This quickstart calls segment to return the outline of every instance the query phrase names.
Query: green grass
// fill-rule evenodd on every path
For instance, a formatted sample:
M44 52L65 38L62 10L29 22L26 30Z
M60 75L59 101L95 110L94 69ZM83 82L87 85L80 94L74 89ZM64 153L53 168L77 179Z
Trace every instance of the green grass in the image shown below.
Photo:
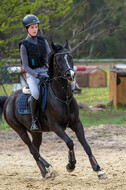
M11 94L13 90L13 85L9 84L4 84L2 87L0 84L0 95L8 95L8 96L11 95ZM4 89L5 89L5 90L4 91ZM8 94L6 94L6 93L7 93Z
M110 125L114 124L119 125L126 124L126 109L118 109L118 110L114 108L105 108L107 109L103 112L100 111L96 112L88 111L84 111L80 110L80 118L84 127L97 126L103 124L112 124Z
M116 124L120 125L122 124L126 124L126 107L119 107L118 109L113 107L112 104L110 107L109 98L109 69L104 69L107 73L107 87L91 88L82 88L82 93L78 95L79 94L74 95L77 101L81 101L86 103L89 106L93 106L102 103L106 105L107 105L105 110L104 112L98 111L97 112L87 111L80 110L80 118L82 122L84 127L97 126L103 124Z
M107 86L108 87L98 88L91 88L85 87L87 88L82 88L82 92L81 94L77 94L73 96L75 97L77 101L82 101L86 103L88 104L86 105L95 105L100 102L103 103L108 103L109 101L109 87Z
M109 69L104 69L107 73L107 87L102 87L94 88L84 87L80 89L82 89L82 93L80 94L75 94L74 97L75 97L77 101L82 101L86 103L88 105L96 105L98 103L103 103L107 104L109 101Z
M2 87L0 84L0 95L4 95L2 96L7 95L7 96L11 95L11 94L13 90L13 85L9 84L4 84ZM3 117L1 122L1 119L0 122L0 130L12 130L12 127L11 129L5 121Z
M12 130L12 128L8 125L4 119L3 117L1 121L0 119L0 130Z
M98 111L97 112L87 111L80 110L80 118L82 122L84 127L97 126L103 124L118 124L116 125L126 124L126 107L114 108L113 107L109 105L109 69L104 69L107 73L107 87L91 88L82 88L82 94L77 95L76 93L74 96L77 101L81 101L85 102L88 106L92 105L93 106L100 103L105 103L103 104L107 105L105 110L104 112ZM11 129L3 119L1 123L0 121L0 129L10 130ZM12 85L5 85L6 88L9 96L12 92ZM1 86L0 89L0 95L4 95L6 94L2 91L1 93Z

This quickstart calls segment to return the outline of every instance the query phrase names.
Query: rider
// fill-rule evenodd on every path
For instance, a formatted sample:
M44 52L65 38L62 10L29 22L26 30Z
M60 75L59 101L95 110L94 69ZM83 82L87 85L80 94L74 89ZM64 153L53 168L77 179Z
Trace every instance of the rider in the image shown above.
M26 70L26 75L27 83L29 86L31 93L31 97L30 106L32 114L32 118L31 131L40 131L40 125L38 119L38 112L37 114L38 109L39 91L38 86L39 82L42 78L42 76L48 77L47 55L51 52L51 51L47 41L42 35L38 35L39 19L34 15L28 15L23 18L23 24L25 29L27 33L27 37L19 42L20 51L21 59L25 72Z

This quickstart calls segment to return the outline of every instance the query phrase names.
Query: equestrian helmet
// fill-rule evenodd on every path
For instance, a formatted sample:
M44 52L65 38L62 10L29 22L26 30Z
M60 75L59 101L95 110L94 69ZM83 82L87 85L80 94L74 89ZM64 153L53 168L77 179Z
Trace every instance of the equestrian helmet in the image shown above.
M37 24L38 23L39 25L39 19L34 15L28 15L23 18L23 23L24 27L27 27L33 24Z

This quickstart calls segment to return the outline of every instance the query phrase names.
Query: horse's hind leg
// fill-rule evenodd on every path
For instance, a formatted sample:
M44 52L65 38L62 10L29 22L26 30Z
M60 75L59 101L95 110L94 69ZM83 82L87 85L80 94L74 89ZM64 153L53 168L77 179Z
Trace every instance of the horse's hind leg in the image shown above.
M77 137L79 141L82 145L89 158L91 165L94 171L97 172L99 179L104 178L106 178L105 172L101 171L100 167L97 161L92 153L91 149L89 145L86 140L83 127L81 122L80 121L73 126L71 128L76 134Z
M51 165L45 160L40 156L38 159L40 160L38 161L37 162L37 163L41 171L41 162L39 161L43 161L42 162L47 169L48 172L45 177L47 178L50 177L55 177L57 174L58 173L54 170L53 169ZM37 149L39 151L40 146L42 142L42 132L37 132L35 133L34 131L32 134L31 132L32 138L32 143Z
M46 177L46 175L49 171L48 170L51 165L45 160L41 157L37 149L32 143L26 130L22 125L22 127L20 126L21 127L16 128L18 127L13 127L14 130L18 133L20 137L23 141L28 147L30 151L30 152L33 156L36 161L39 168L43 177Z
M39 151L40 146L42 142L42 132L37 132L35 133L31 133L32 137L32 143L37 149Z

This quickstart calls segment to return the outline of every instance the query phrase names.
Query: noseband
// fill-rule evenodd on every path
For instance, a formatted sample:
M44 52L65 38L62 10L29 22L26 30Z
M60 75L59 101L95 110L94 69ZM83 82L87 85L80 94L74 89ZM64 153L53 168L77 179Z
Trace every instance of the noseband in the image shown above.
M66 73L71 70L73 71L73 68L71 67L67 68L65 71L61 70L59 66L58 65L56 58L57 55L66 55L71 53L67 52L63 52L61 53L57 53L54 55L55 61L54 63L57 69L63 78L66 78L67 74L66 76Z

